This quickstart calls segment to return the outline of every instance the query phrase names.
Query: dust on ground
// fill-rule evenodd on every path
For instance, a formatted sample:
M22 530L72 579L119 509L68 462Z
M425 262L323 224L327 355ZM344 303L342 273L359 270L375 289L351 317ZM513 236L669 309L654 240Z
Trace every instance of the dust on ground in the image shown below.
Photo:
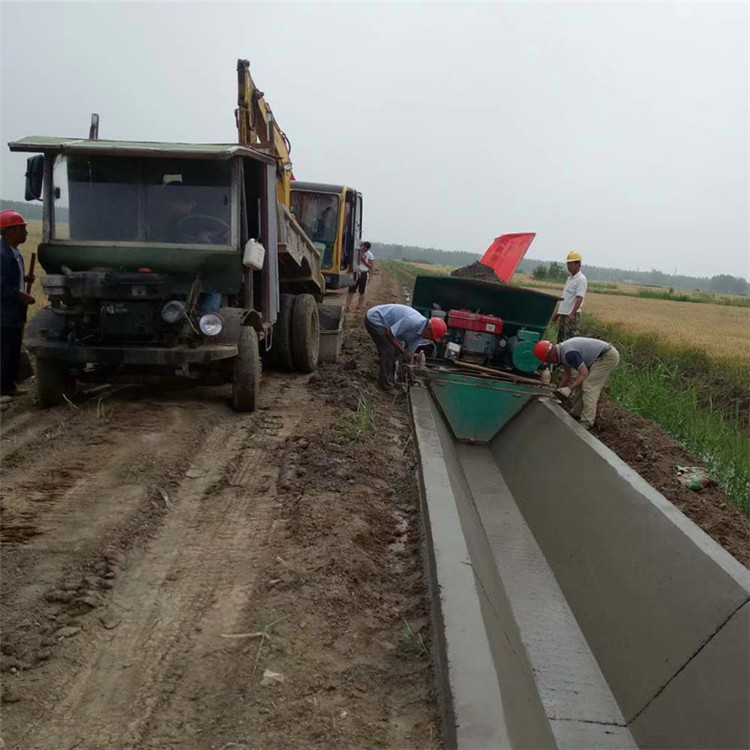
M414 453L403 395L397 400L377 390L375 354L358 317L347 320L350 327L340 364L325 366L311 376L265 373L258 412L242 416L228 410L228 388L151 387L88 396L64 407L39 412L25 395L2 412L2 690L3 736L6 750L39 748L216 750L220 748L439 747L439 727L434 692ZM393 301L393 279L376 276L369 294L375 303Z
M620 408L606 393L600 398L597 420L592 433L612 450L681 511L744 565L750 568L750 520L735 506L723 490L713 484L697 492L685 487L678 481L675 472L676 466L703 466L701 459L678 443L653 421Z
M477 261L469 265L458 268L451 272L451 276L455 277L488 282L505 286L505 282L497 276L493 270Z

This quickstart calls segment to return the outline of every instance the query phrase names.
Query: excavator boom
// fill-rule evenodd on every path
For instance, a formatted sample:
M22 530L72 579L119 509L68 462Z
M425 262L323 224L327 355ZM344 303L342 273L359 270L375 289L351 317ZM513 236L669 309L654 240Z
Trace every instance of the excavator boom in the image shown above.
M256 86L250 73L250 64L248 60L239 59L237 64L238 84L238 104L236 115L239 143L268 151L277 161L278 193L279 202L289 209L291 205L291 184L292 176L291 145L286 135L278 126L270 106L264 98L264 94Z

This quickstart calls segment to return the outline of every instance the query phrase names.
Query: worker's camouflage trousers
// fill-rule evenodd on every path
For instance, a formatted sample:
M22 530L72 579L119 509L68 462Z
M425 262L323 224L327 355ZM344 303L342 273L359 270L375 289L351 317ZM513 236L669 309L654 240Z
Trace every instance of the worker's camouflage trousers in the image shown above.
M581 331L581 312L577 312L573 315L560 315L558 319L557 344L566 340L580 335Z

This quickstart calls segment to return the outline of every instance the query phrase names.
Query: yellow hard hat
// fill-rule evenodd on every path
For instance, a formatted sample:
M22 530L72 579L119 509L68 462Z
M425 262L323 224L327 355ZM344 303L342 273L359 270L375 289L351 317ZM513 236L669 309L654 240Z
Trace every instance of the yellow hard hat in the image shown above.
M575 262L582 262L583 258L581 254L577 251L572 251L567 254L566 263Z

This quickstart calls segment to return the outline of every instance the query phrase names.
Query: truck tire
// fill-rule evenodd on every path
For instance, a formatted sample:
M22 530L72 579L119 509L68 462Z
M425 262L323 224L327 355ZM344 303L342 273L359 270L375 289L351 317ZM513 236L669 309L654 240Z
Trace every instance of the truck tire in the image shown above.
M74 395L76 382L74 377L70 374L70 367L66 362L54 359L44 358L37 358L35 364L36 384L39 403L44 408L55 406L63 403L65 396L70 397Z
M300 372L309 373L316 369L318 361L320 341L320 326L318 309L314 296L307 294L303 294L296 297L293 308L291 345L295 369Z
M260 387L261 365L257 332L252 326L242 326L238 338L238 352L234 361L232 387L232 407L235 411L244 412L254 411L256 407L256 400Z
M271 349L271 361L274 367L283 371L292 371L294 367L291 338L292 328L292 316L295 297L290 294L281 294L278 318L273 330L273 341Z

